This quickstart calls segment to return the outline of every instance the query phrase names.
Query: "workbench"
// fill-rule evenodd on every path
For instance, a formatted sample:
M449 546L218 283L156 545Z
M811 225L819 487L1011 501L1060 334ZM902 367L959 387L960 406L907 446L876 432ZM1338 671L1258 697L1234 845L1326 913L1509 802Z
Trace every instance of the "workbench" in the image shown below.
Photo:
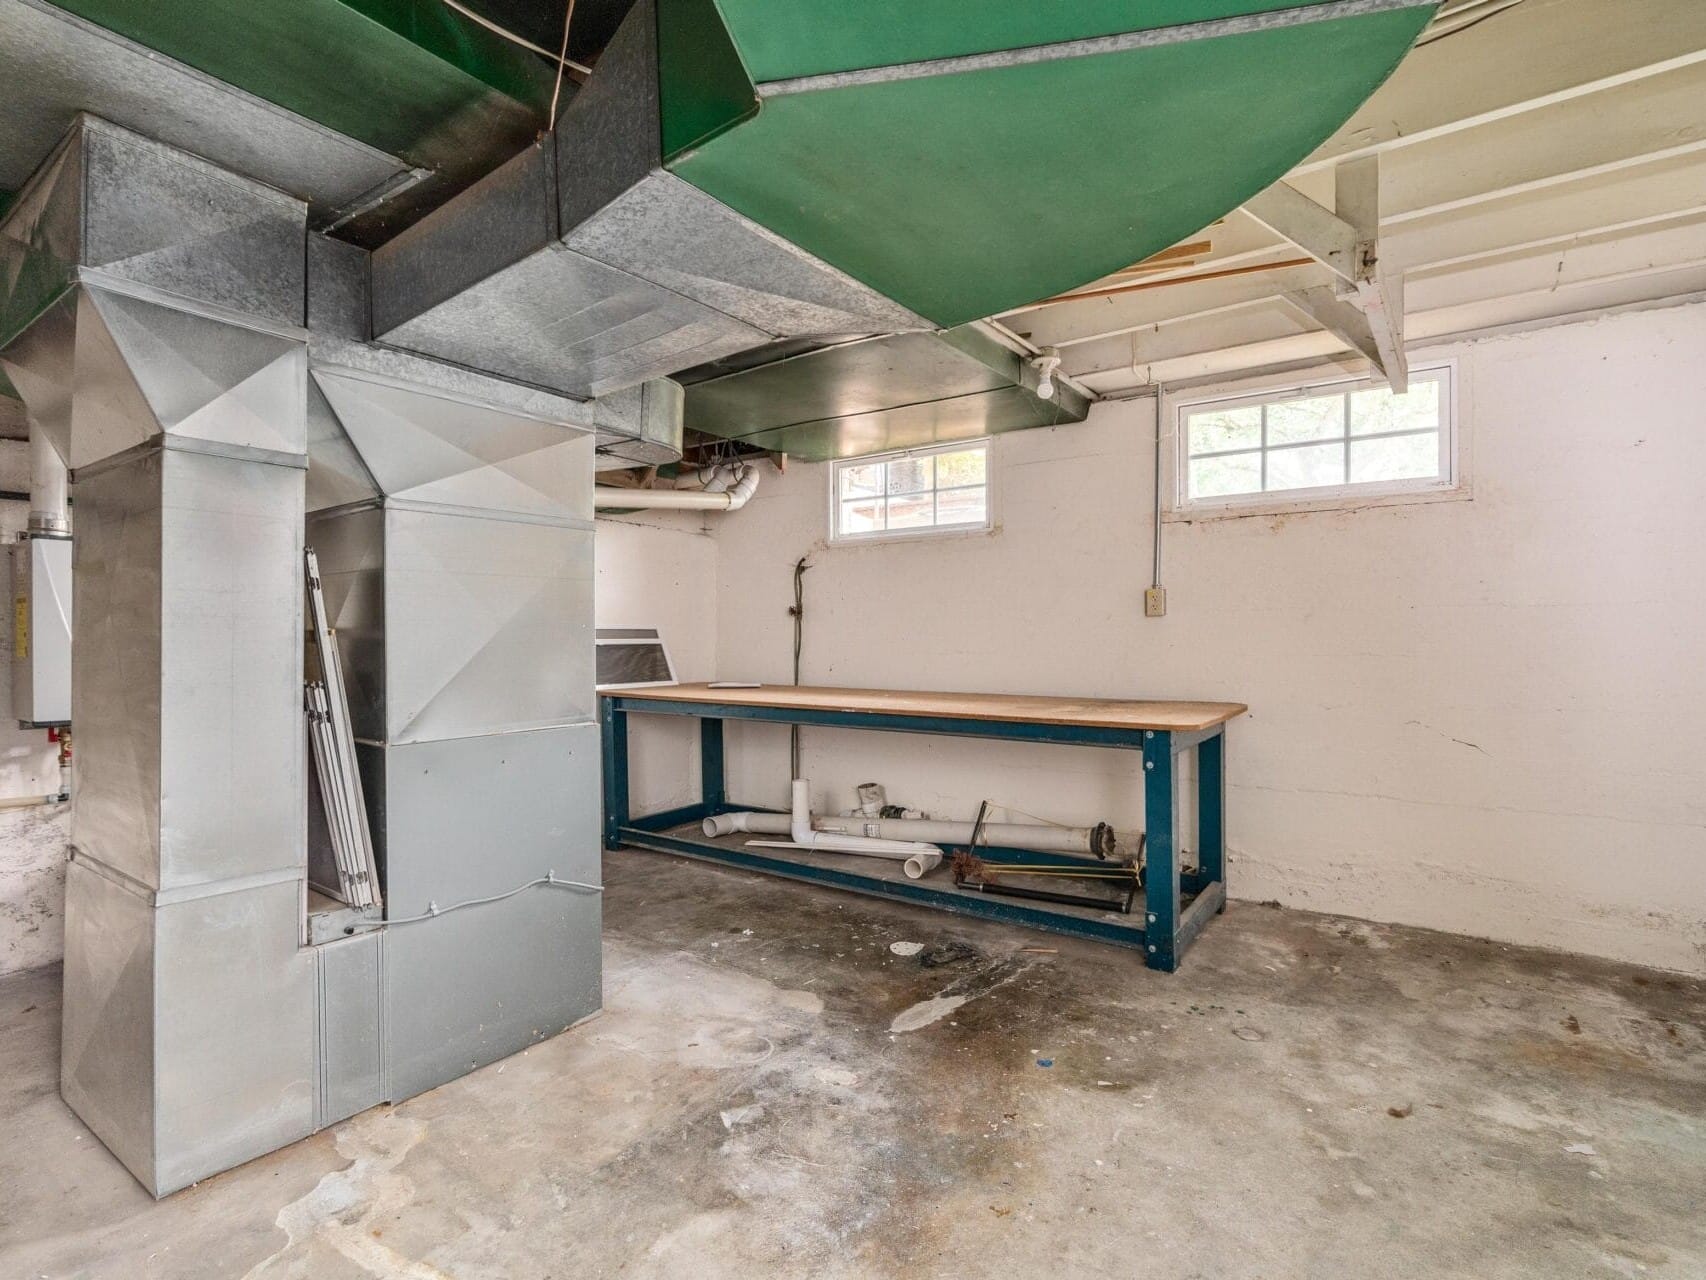
M605 847L633 847L705 859L751 870L1142 949L1148 967L1172 972L1203 926L1225 906L1225 725L1247 709L1236 703L1119 700L787 686L735 687L688 684L607 691L601 695ZM1141 756L1146 836L1142 909L1131 913L1003 900L955 887L945 873L910 881L891 863L849 855L743 847L743 837L705 838L698 825L708 816L763 807L729 803L726 793L723 726L729 720L1106 748L1136 752ZM628 720L635 714L697 718L700 722L701 802L639 818L630 814ZM1197 839L1194 868L1183 868L1178 839L1177 760L1185 752L1196 753ZM1024 862L1084 867L1086 859L979 845L977 855L992 864Z

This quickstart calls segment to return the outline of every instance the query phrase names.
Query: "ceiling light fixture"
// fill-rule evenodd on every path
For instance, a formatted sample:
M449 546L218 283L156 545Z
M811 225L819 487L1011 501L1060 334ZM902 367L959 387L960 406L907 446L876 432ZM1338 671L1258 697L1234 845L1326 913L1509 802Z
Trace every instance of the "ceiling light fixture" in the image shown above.
M1040 356L1032 362L1039 372L1040 378L1035 388L1035 395L1044 400L1051 400L1056 390L1054 375L1062 361L1057 349L1050 346Z

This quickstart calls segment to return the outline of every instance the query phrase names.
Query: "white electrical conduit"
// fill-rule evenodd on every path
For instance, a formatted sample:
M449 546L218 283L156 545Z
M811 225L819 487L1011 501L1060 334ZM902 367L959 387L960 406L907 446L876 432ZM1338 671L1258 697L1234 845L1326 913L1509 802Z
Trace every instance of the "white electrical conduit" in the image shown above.
M758 487L759 475L757 467L748 466L734 486L725 491L627 488L608 486L594 486L594 506L603 509L651 509L733 511L745 506Z
M792 784L792 815L750 815L776 818L787 824L782 829L792 838L788 841L750 841L755 846L794 848L820 852L843 853L879 857L902 862L905 875L916 880L941 863L941 851L929 843L839 834L821 833L813 829L808 780L795 779ZM709 819L705 829L710 832Z
M855 817L812 817L814 830L829 835L850 834L942 844L970 845L975 824L913 819L890 819ZM1030 824L1007 824L985 823L979 835L979 844L1088 856L1093 856L1093 830ZM757 834L781 834L791 832L791 815L756 812L731 812L704 819L702 826L705 835L713 837L745 832Z

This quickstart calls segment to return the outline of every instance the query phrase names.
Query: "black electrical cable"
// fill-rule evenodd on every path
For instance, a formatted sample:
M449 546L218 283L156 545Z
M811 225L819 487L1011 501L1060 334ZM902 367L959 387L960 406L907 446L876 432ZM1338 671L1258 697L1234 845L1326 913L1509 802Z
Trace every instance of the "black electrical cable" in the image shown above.
M795 687L799 687L801 672L801 658L803 646L803 575L810 567L809 558L803 555L796 563L793 570L793 603L789 610L793 623L793 645L792 682ZM791 780L801 777L799 725L793 725L790 730L790 740Z

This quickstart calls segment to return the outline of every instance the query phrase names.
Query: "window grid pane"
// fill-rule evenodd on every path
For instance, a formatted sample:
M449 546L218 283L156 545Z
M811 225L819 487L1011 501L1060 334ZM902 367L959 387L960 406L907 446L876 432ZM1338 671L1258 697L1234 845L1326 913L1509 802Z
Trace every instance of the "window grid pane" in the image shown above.
M841 469L839 491L842 498L880 494L884 492L886 483L884 463L875 465L848 466Z
M955 529L988 525L987 444L981 443L920 454L839 462L834 465L835 536L860 538L888 533L916 534L936 528Z
M1278 444L1312 442L1339 438L1345 434L1345 397L1341 394L1283 400L1269 407L1270 444Z
M983 524L987 518L986 490L984 486L969 486L937 491L937 515L938 525L946 527Z
M1260 490L1265 491L1269 486L1268 461L1269 427L1269 408L1265 403L1262 407L1262 425L1261 442L1262 448L1260 472Z
M840 531L846 533L879 532L886 528L886 500L879 497L842 502L840 510Z
M934 485L934 457L896 459L886 464L888 477L887 491L890 495L928 492Z
M1442 370L1418 371L1405 395L1395 395L1383 387L1358 384L1312 393L1278 390L1269 399L1201 404L1181 408L1184 461L1183 493L1186 500L1250 497L1266 494L1336 492L1364 485L1427 483L1447 478L1445 400L1449 372Z

